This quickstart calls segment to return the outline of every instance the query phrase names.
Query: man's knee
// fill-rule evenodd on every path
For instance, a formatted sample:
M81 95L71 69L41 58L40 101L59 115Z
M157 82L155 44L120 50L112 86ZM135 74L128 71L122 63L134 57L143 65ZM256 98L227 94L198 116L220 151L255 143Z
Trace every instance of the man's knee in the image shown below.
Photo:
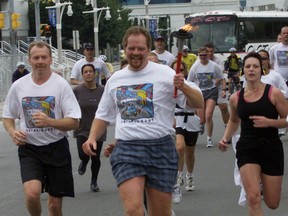
M61 215L62 213L61 214L62 210L62 198L49 198L48 205L49 212L53 214L51 215Z

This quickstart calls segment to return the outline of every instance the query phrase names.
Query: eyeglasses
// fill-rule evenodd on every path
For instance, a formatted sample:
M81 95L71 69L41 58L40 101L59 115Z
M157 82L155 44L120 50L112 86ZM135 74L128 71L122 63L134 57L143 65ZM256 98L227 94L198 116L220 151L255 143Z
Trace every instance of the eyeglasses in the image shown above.
M206 54L199 54L200 57L206 57L208 55Z
M260 58L264 61L268 59L268 57L262 57Z

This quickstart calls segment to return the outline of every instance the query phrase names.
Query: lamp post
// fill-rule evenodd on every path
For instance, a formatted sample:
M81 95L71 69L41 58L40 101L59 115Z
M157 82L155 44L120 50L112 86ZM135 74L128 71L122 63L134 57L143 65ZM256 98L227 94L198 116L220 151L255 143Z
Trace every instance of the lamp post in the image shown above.
M94 37L95 51L95 55L96 57L99 56L99 41L98 37L99 27L99 22L101 14L103 10L106 10L105 20L110 20L111 18L110 12L110 8L108 7L97 8L97 0L86 0L86 5L92 4L93 10L91 11L83 11L83 13L93 13L94 15ZM98 18L98 11L100 11L99 16Z
M148 7L150 0L144 0L145 10L146 23L146 27L149 32L149 14Z
M40 0L35 0L35 19L36 35L36 41L40 41L41 40L40 31Z
M69 2L60 3L60 0L56 0L55 6L49 6L45 8L47 9L51 9L56 8L56 21L57 39L58 59L58 63L61 64L62 64L62 31L61 33L62 27L62 23L61 25L63 13L66 6L67 4L68 6L67 15L70 16L74 15L73 14L72 7L71 5L73 4L69 1Z

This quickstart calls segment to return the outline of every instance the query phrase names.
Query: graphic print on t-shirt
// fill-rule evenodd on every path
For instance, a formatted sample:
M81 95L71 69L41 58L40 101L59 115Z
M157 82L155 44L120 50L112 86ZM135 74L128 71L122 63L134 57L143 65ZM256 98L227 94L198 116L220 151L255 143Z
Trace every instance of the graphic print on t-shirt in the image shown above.
M197 73L197 77L199 81L199 88L202 90L207 90L213 88L213 72L207 72L205 73Z
M167 61L163 59L159 59L158 62L160 64L167 65Z
M278 65L279 67L283 67L287 68L288 66L288 51L280 50L278 51L277 52L277 59Z
M25 121L27 128L35 128L35 125L32 117L33 113L39 112L43 112L44 113L48 116L52 118L55 118L55 114L54 110L55 106L55 97L53 96L46 96L40 97L24 97L22 100L22 109L23 107Z
M116 92L117 100L117 104L121 114L121 118L124 120L134 120L142 118L143 119L150 119L154 117L153 98L153 84L148 83L144 84L127 86L122 86L117 88L117 94Z

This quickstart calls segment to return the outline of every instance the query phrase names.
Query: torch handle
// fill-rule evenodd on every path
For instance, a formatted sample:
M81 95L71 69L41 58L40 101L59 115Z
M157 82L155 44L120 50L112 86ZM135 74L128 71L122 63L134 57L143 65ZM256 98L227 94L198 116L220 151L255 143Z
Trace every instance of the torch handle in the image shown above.
M182 57L182 53L180 50L177 55L176 70L176 74L179 74L180 72L181 63ZM174 94L173 95L175 99L177 96L177 89L178 88L174 87Z

